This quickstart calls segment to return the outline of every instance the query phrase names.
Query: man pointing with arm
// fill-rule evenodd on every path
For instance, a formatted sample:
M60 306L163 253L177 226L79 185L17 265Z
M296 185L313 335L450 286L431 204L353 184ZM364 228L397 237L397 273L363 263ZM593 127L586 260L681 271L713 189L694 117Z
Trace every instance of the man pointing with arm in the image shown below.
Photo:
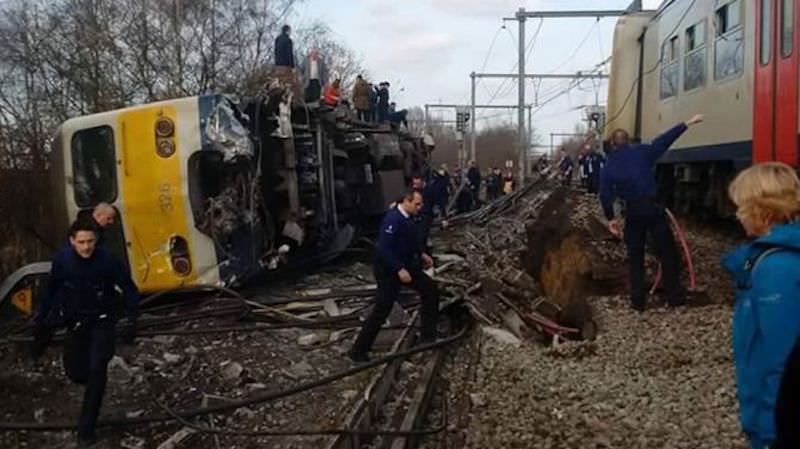
M658 203L654 169L657 161L688 128L703 121L703 115L696 115L688 121L677 125L654 139L651 144L630 145L627 131L619 129L612 134L612 147L600 179L600 200L611 234L621 236L621 226L614 216L614 200L618 196L624 201L626 216L624 238L628 254L629 262L632 308L640 312L645 309L644 262L647 236L651 235L655 244L655 252L660 261L664 273L663 284L667 294L667 301L670 306L678 306L686 303L680 280L680 261L671 229L667 221L664 207Z

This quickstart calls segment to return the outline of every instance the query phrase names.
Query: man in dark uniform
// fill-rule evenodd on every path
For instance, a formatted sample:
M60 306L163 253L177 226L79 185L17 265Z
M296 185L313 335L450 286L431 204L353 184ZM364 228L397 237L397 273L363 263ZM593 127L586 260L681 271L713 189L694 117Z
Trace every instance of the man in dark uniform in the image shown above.
M620 223L614 219L614 200L617 195L624 201L626 214L624 239L627 248L629 263L632 307L637 311L644 312L646 297L644 278L645 245L648 234L653 238L655 252L661 263L663 272L663 285L667 294L668 306L679 306L686 303L680 279L680 260L671 229L667 221L664 207L658 203L654 170L656 162L667 150L690 126L702 122L704 116L696 115L689 120L674 127L654 139L651 144L630 145L628 134L623 130L616 130L612 135L612 147L600 180L600 199L610 232L619 237L621 233Z
M595 151L594 147L590 147L586 157L587 159L586 166L588 173L587 180L587 184L588 193L593 194L597 194L599 189L600 177L606 161L603 155Z
M291 28L288 24L282 27L280 35L275 40L274 56L275 58L275 65L285 67L294 68L295 64L293 46L293 42L290 36Z
M123 340L132 343L138 314L139 293L123 264L104 248L97 247L97 227L91 220L79 220L72 224L69 233L69 246L60 251L53 259L48 290L41 304L34 322L36 327L37 343L34 348L34 357L41 355L45 349L48 329L59 326L66 326L63 361L66 374L72 381L86 386L78 426L78 444L91 445L96 441L95 428L107 381L107 365L114 353L115 343L115 329L120 307L117 287L121 289L128 321L123 333Z
M492 201L496 199L500 196L502 180L502 175L498 167L494 167L487 177L486 180L486 184L487 200Z
M382 325L390 313L402 285L415 290L421 295L421 322L420 341L425 344L435 340L439 298L438 291L434 283L423 271L423 267L432 266L433 261L420 247L416 228L411 218L418 213L424 203L420 192L409 191L404 194L401 202L387 213L382 222L377 247L377 254L374 270L378 288L375 304L364 324L349 353L349 357L356 362L369 361L368 354Z
M568 186L571 184L572 177L574 166L572 159L568 153L565 148L560 148L560 159L558 165L560 175L563 185Z
M472 201L472 209L477 209L480 205L480 198L479 200L482 177L481 177L480 170L477 165L476 161L472 160L469 163L469 167L466 174L468 183L468 187L471 193Z

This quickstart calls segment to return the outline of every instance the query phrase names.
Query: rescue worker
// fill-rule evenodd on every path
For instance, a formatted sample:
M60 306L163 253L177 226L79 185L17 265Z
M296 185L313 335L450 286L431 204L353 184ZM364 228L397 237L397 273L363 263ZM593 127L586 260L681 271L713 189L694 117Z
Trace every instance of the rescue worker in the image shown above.
M374 267L374 272L378 286L375 304L370 314L364 323L349 353L349 357L355 362L364 362L369 360L368 354L381 327L388 316L402 286L408 287L418 292L421 297L421 319L420 342L424 344L435 340L439 297L436 285L423 271L423 267L427 268L433 265L432 257L422 251L412 217L419 212L423 204L423 198L419 192L409 191L404 194L401 203L387 213L382 222L377 247L377 255Z
M489 174L486 179L486 184L487 200L492 201L496 199L500 196L502 180L502 175L498 167L494 167Z
M293 46L293 42L290 36L291 28L288 24L282 27L280 35L276 38L275 43L274 56L275 54L275 66L294 68L295 64Z
M733 321L732 336L741 425L753 449L763 449L776 447L797 448L797 416L792 416L790 409L797 409L796 397L778 396L790 394L791 386L797 382L797 361L790 358L800 333L800 262L800 180L792 167L782 163L772 162L754 165L738 174L729 187L730 198L737 207L736 216L749 236L754 239L724 256L723 265L731 275L737 290Z
M478 167L475 160L469 160L469 167L466 175L468 183L468 187L471 193L472 200L471 209L477 209L480 205L480 200L479 198L482 178Z
M322 100L325 104L331 107L336 107L339 103L341 94L340 93L340 85L341 81L337 78L331 83L325 87Z
M574 168L574 164L571 158L565 148L560 148L560 159L558 164L560 176L561 176L563 185L568 186L570 185Z
M588 152L588 148L584 146L580 150L578 160L578 164L580 184L581 188L588 189L589 181L589 170L588 165L589 161Z
M47 293L44 297L34 320L36 340L33 350L33 356L38 357L44 352L52 327L66 326L66 331L64 343L63 362L66 374L74 382L86 386L78 426L78 440L80 445L92 445L96 440L95 428L105 389L107 377L107 364L114 355L115 335L119 306L117 288L121 289L128 322L122 333L123 340L129 343L133 342L138 314L139 293L130 276L120 261L105 249L97 246L97 228L91 220L77 220L71 226L69 232L69 245L60 251L53 260Z
M667 296L667 304L672 307L683 305L685 300L680 278L680 262L672 231L668 223L664 207L658 203L654 170L656 162L679 137L691 126L703 122L703 115L696 115L688 121L677 125L654 139L652 143L631 145L626 130L615 130L612 135L612 148L600 179L600 200L604 214L608 221L608 229L615 236L621 236L621 224L615 219L614 206L615 197L619 197L624 201L626 213L624 238L628 255L632 308L641 313L645 310L646 294L644 282L644 261L647 236L651 236L655 246L654 250L661 263L663 274L663 283Z
M596 152L593 146L589 146L586 158L587 180L587 189L589 194L597 194L599 189L599 185L601 173L605 164L605 159L602 154Z
M365 122L370 121L370 111L371 107L370 102L370 91L371 89L370 84L363 79L362 75L358 75L353 89L352 97L353 105L357 112L357 119Z

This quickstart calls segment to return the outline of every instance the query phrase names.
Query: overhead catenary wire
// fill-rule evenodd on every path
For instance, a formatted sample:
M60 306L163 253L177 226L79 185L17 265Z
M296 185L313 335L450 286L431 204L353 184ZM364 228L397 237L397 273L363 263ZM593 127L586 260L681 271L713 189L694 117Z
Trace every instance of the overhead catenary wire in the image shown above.
M538 37L543 26L544 20L540 19L538 27L526 45L526 60L531 55ZM491 96L487 104L491 104L497 98L501 90L509 80L508 78L502 80L499 86ZM506 30L514 43L514 47L517 47L516 41L506 27ZM512 72L518 68L519 63L517 61L510 71ZM505 92L501 97L501 98L507 95ZM510 89L513 89L513 82Z

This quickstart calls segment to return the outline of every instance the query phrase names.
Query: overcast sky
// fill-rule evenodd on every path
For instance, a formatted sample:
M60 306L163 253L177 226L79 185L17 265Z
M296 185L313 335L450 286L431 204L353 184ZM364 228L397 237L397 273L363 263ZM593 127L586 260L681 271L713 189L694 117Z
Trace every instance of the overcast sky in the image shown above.
M631 0L348 0L344 1L306 0L297 11L302 18L322 18L361 59L372 81L389 80L392 84L392 95L400 107L421 106L427 103L469 103L470 72L516 73L518 22L507 22L507 29L501 29L504 17L511 17L521 7L532 10L595 9L625 9ZM539 32L526 63L527 73L572 72L589 69L610 56L615 18L605 18L598 22L594 19L547 19L540 25L539 19L528 20L525 34L528 41ZM575 123L581 119L580 106L595 103L596 96L605 105L606 84L586 80L579 87L543 106L534 115L534 126L543 143L549 145L550 133L572 132ZM517 104L516 81L482 80L477 89L477 103ZM545 81L536 89L531 81L525 91L530 99L537 89L540 103L563 91L568 81ZM516 110L485 110L478 112L478 125L500 121L516 122ZM441 110L431 115L436 118L454 119L454 112ZM645 8L656 8L662 0L644 0Z

